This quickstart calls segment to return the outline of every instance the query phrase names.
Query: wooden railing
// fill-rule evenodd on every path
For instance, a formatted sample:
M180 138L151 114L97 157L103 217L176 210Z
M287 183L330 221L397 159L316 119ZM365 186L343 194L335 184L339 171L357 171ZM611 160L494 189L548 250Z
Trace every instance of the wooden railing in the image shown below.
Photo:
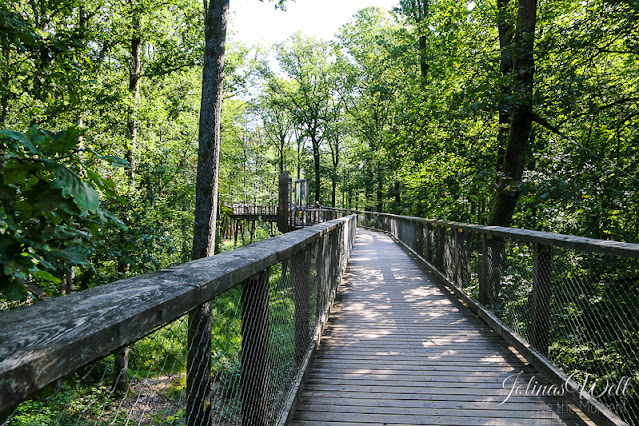
M67 415L75 421L105 424L127 419L136 423L147 421L149 415L164 425L185 422L190 425L208 425L215 423L273 424L285 422L325 320L355 237L357 216L352 215L259 242L239 249L17 309L0 313L0 411L11 425L13 415L32 414L34 404L45 406L63 398L71 399L64 409L53 414L59 419ZM136 363L138 370L118 372L130 376L130 388L121 396L110 386L108 365L112 352L131 346L129 368ZM187 318L193 310L208 312L208 318L199 323ZM139 406L151 406L152 414ZM21 403L31 397L26 409ZM151 363L151 357L161 357Z
M263 206L233 204L231 207L232 211L232 215L236 217L262 217L265 219L275 217L277 214L277 206L273 205Z

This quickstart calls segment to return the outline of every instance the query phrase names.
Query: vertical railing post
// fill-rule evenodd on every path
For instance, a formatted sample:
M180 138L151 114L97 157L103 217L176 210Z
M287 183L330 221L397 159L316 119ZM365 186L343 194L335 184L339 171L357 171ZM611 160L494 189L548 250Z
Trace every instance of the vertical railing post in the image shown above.
M242 318L241 332L242 336L241 375L242 399L242 423L246 425L268 425L267 407L269 358L269 270L265 269L242 284L241 314Z
M306 248L299 251L293 255L290 263L291 267L291 284L294 292L295 312L295 359L298 364L304 359L310 340L310 314L309 310L310 288L309 283L310 267L309 250Z
M445 274L444 266L445 268L444 256L445 248L446 230L443 225L438 225L437 251L437 264L439 271Z
M419 256L424 256L424 235L423 222L416 220L414 229L415 235L415 250Z
M506 242L504 238L493 236L485 236L482 242L482 276L480 280L480 303L489 306L495 305L501 286L501 272L504 265L506 254Z
M425 257L428 262L432 264L433 260L432 251L432 226L429 222L426 225L426 238L425 245L426 250Z
M329 280L327 289L328 289L327 293L330 301L330 295L332 295L336 285L338 273L339 265L338 238L338 229L334 228L329 234L328 241L328 246L330 259L328 276Z
M550 314L551 292L551 279L552 259L551 246L537 244L533 244L533 277L532 302L531 345L542 354L548 356L549 338Z
M454 229L454 283L458 288L463 289L464 275L465 262L464 257L464 235L462 229Z
M207 302L191 311L188 317L188 333L186 411L187 421L187 426L212 426L211 407L211 370L212 302Z
M325 234L317 240L316 261L316 317L321 318L324 306L324 288L325 288L327 279L326 274L326 264L328 260L326 255L327 237Z
M492 305L492 300L491 293L489 287L489 267L490 263L488 257L488 251L487 238L486 234L481 234L481 262L479 278L479 302L481 305L488 306Z

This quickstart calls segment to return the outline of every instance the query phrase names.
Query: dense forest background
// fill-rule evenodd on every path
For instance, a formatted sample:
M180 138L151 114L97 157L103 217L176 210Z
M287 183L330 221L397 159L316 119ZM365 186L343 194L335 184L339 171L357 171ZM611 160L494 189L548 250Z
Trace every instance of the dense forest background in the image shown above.
M639 3L632 0L554 0L533 2L536 22L527 36L519 13L524 0L453 1L401 0L393 12L370 7L358 12L330 42L298 34L275 46L247 46L228 41L221 123L220 203L275 204L277 177L282 170L311 182L311 203L477 223L497 223L491 215L492 202L501 190L514 194L514 214L505 222L518 227L639 243L638 151L639 139ZM204 39L204 19L199 1L14 0L0 6L0 164L0 263L2 267L0 309L27 298L59 295L189 260L191 255ZM519 173L508 175L510 119L523 108L533 124L523 146ZM530 77L530 97L516 88ZM520 52L535 44L529 60Z

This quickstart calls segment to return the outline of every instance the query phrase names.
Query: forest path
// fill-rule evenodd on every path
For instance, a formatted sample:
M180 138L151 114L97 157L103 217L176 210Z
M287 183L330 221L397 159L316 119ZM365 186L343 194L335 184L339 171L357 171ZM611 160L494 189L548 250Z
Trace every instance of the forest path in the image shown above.
M292 424L304 425L357 424L444 424L448 425L555 424L585 424L567 403L555 398L534 395L533 385L538 390L545 383L541 376L479 318L444 292L434 278L387 235L360 229L347 269L296 410ZM509 396L514 384L521 387Z

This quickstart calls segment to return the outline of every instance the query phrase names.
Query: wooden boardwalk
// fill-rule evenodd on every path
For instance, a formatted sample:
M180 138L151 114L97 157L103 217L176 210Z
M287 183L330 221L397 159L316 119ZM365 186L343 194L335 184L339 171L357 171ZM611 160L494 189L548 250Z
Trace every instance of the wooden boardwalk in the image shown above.
M334 307L291 424L307 425L354 424L443 424L447 425L558 424L585 424L567 403L532 394L533 388L521 395L508 396L515 381L525 389L530 380L539 387L544 382L528 364L482 321L443 291L432 277L388 236L360 229L352 255Z

